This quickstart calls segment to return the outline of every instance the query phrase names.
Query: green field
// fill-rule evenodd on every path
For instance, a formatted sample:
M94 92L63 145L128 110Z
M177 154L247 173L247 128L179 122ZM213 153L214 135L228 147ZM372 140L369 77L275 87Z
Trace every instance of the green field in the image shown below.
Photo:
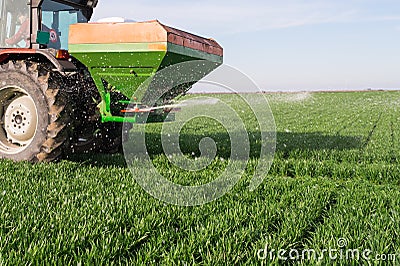
M380 92L271 94L267 96L275 118L277 134L277 146L274 161L261 186L251 193L248 188L259 151L257 144L260 137L250 112L241 112L250 136L252 150L245 174L237 185L225 196L208 204L196 207L182 207L166 204L148 195L136 182L125 163L123 155L79 155L57 163L35 165L0 160L0 264L42 264L48 262L63 265L114 263L173 265L204 265L267 264L271 262L279 264L292 264L296 261L258 257L267 244L268 251L281 249L302 251L312 249L320 255L324 249L339 249L338 242L342 237L347 242L342 249L370 250L371 265L384 263L373 259L378 255L388 254L387 263L400 265L400 92ZM225 168L229 160L230 143L224 128L203 119L195 119L182 130L181 148L189 157L198 155L197 144L203 136L210 136L218 141L217 158L205 169L197 173L180 170L171 165L158 144L160 125L148 126L149 152L155 166L174 182L190 185L208 182L212 176ZM295 262L307 265L321 264L352 265L368 264L368 262L354 259L331 260L327 255L320 260L313 258ZM232 102L229 95L213 95L233 104L240 110L246 110L240 103ZM388 257L398 253L396 261Z

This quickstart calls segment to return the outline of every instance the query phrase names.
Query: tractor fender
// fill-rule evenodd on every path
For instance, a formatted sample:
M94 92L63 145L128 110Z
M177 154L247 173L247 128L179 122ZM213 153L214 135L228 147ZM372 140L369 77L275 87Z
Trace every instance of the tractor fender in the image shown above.
M55 57L51 52L44 50L39 50L27 48L19 48L15 49L8 49L0 50L0 64L1 64L5 61L11 58L12 59L17 57L20 59L26 57L44 57L54 66L56 70L62 73L65 72L75 71L76 67L73 63L69 61L64 59L60 60L56 58Z

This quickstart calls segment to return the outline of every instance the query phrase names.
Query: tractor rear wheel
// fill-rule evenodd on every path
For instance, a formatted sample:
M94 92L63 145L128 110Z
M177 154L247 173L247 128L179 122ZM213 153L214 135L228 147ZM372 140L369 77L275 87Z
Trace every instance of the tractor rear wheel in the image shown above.
M0 158L4 158L11 159L15 161L29 161L33 162L50 161L57 159L62 153L62 150L68 139L69 114L66 110L67 102L68 98L60 88L62 84L62 80L57 73L50 72L41 67L38 63L22 61L13 62L11 61L0 66Z

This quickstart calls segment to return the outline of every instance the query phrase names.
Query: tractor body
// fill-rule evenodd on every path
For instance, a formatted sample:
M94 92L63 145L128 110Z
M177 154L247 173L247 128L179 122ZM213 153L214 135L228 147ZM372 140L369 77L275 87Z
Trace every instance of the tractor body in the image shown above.
M29 0L0 0L0 158L7 158L18 161L51 161L58 158L63 154L96 151L114 152L120 149L125 134L129 129L125 123L150 122L158 122L163 120L171 109L167 106L176 97L186 93L195 82L174 88L159 101L156 106L166 106L165 110L154 112L149 111L153 106L146 105L146 90L142 96L135 94L145 81L152 78L158 71L182 62L198 60L206 60L214 65L203 76L222 64L223 51L217 42L166 26L157 21L131 23L88 23L97 4L97 0ZM141 112L126 116L127 107L133 104L145 112L152 112L146 121L139 120Z

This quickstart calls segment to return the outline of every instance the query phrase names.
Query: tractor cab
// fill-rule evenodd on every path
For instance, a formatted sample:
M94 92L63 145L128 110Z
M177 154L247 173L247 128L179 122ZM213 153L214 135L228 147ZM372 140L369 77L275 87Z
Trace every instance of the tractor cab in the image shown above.
M47 47L49 48L62 49L66 50L68 47L68 43L69 25L77 23L87 23L89 18L84 15L84 11L76 6L69 4L61 3L49 0L44 0L41 7L41 31L49 32L49 41Z
M91 16L97 1L73 0L32 0L28 4L26 0L0 0L0 48L43 48L66 49L68 48L69 25L79 23L87 23Z

